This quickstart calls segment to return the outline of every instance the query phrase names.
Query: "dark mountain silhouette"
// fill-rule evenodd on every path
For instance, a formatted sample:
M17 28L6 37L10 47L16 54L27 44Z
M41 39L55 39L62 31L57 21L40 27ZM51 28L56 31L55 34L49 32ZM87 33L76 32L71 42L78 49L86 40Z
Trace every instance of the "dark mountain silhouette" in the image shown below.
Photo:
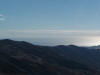
M98 50L91 49L91 50L87 48L79 47L72 45L66 46L62 45L51 47L47 46L43 46L33 45L33 44L22 41L15 41L7 39L3 40L0 40L0 74L3 75L100 75L99 68L100 70L100 58L99 60L100 55L100 51Z

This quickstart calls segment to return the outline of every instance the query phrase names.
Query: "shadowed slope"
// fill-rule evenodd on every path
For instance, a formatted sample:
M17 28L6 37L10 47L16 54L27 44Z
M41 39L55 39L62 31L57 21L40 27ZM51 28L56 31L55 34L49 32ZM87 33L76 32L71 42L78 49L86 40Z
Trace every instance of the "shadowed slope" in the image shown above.
M71 59L67 58L67 52L64 50L69 49L73 52L74 48L76 51L76 49L80 49L79 47L73 46L67 46L69 47L63 46L48 47L46 46L39 46L33 45L29 43L21 41L15 41L7 39L4 40L0 40L0 72L6 75L7 74L21 74L34 75L32 74L37 75L67 75L65 74L70 75L97 75L95 74L100 73L95 70L91 69L90 68L90 67L84 64L78 63L80 62L73 60L75 59Z

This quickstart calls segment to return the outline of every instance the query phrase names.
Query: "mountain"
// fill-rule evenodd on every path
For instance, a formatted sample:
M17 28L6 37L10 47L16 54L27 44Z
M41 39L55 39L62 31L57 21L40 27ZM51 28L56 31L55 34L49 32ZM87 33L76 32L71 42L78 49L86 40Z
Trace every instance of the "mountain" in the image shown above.
M92 49L100 49L100 45L96 46L87 47L87 48Z
M6 39L2 40L0 40L0 74L3 75L100 75L99 68L100 70L100 61L99 57L100 51L92 49L91 50L87 48L79 47L72 45L66 46L62 45L50 47L48 46L43 46L33 45L33 44L22 41L17 41Z

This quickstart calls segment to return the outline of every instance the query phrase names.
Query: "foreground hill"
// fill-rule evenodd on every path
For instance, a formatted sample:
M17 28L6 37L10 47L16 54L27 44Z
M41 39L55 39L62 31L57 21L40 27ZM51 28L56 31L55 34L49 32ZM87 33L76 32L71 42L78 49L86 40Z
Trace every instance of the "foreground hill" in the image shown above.
M100 55L95 51L97 50L92 50L84 48L71 45L69 46L62 46L64 45L51 47L45 46L39 46L35 45L22 41L15 41L7 39L4 40L0 40L0 74L3 75L100 75L99 71L100 65L99 57ZM94 51L94 55L93 53Z

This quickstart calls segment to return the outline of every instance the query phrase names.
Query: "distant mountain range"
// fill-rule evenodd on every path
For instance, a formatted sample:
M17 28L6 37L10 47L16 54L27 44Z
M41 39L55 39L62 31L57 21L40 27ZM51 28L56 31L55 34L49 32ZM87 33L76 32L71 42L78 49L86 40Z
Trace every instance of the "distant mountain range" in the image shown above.
M93 49L100 49L100 45L96 45L98 46L92 46L86 48Z
M91 49L83 47L80 47L72 45L65 46L63 45L48 47L50 46L43 46L33 45L33 44L22 41L15 41L7 39L3 39L5 40L0 40L0 74L3 75L100 75L100 50L95 49L91 48Z

